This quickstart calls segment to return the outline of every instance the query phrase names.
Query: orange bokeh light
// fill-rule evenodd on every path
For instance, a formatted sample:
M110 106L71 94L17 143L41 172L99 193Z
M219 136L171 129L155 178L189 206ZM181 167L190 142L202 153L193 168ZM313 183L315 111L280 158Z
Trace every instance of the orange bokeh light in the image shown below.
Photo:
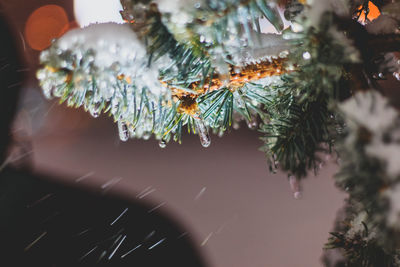
M367 16L367 19L370 21L372 21L380 16L381 13L380 12L378 7L370 1L369 2L368 4L369 12ZM362 23L366 23L367 21L364 13L363 11L358 19L358 21ZM360 10L362 9L362 6L361 6L357 9Z
M45 5L35 10L29 17L26 23L25 28L25 38L27 42L32 49L41 51L45 49L51 45L52 39L59 37L67 31L70 27L67 14L63 8L57 5Z

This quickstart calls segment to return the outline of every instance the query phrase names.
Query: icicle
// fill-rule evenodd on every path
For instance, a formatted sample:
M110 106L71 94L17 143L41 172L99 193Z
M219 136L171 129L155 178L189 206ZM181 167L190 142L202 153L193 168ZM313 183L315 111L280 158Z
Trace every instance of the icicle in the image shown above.
M209 147L210 143L211 145L211 140L210 135L209 135L207 126L205 124L203 119L201 118L199 118L194 120L195 121L196 131L197 131L199 135L200 141L203 147Z
M257 129L258 126L257 119L258 118L252 117L250 121L249 120L247 124L249 129L253 130Z
M159 142L159 147L161 148L165 148L167 143L165 139L161 139Z
M289 176L289 181L290 187L293 193L294 198L296 199L300 199L302 196L299 180L294 176L290 175L292 176Z
M97 103L93 103L90 108L89 111L92 116L92 117L96 118L99 117L99 116L101 112L100 108L101 106L101 102L95 102Z
M129 138L129 132L128 127L126 123L121 121L118 121L118 127L120 140L124 142L128 140Z
M136 127L132 124L131 123L128 127L130 137L133 138L131 137L135 137L135 135L136 131L135 133Z

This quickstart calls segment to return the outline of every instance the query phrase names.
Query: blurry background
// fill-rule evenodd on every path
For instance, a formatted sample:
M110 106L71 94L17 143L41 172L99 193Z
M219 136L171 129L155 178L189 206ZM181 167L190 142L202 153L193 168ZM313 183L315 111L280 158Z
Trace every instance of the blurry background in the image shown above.
M16 34L22 41L31 76L26 87L14 131L15 138L24 151L14 158L15 162L30 160L37 172L54 174L55 177L68 177L62 181L76 186L101 188L106 193L121 194L128 198L137 199L151 203L153 209L163 209L183 223L209 263L211 267L259 267L263 266L282 267L306 267L321 266L320 259L322 248L332 227L336 213L343 204L344 194L335 189L332 177L338 168L333 160L328 160L316 177L311 177L303 182L303 199L294 200L286 175L282 173L270 174L263 153L257 150L261 145L258 132L250 130L244 125L221 138L212 135L212 145L206 149L201 146L197 136L184 136L182 145L172 143L162 150L156 141L130 140L124 144L119 141L117 129L111 119L104 115L97 119L93 119L81 109L77 110L44 99L34 77L37 68L39 52L50 44L50 40L80 25L86 25L92 21L118 21L118 0L76 0L75 6L73 0L37 0L33 1L15 0L0 0L4 13L14 25Z

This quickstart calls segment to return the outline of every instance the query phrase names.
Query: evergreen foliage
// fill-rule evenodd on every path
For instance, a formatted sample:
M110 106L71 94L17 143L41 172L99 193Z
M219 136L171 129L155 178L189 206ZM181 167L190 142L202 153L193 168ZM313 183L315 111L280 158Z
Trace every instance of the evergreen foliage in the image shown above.
M335 178L338 186L348 193L350 206L343 220L347 227L340 227L333 234L326 248L339 248L343 255L342 264L330 265L328 257L326 261L327 266L399 266L398 255L400 236L400 192L398 162L400 155L398 113L382 95L378 80L389 74L400 80L400 65L389 52L398 52L400 48L398 1L334 1L291 0L287 1L243 0L154 0L121 0L124 9L121 13L127 25L94 25L85 29L72 31L55 42L52 47L40 56L43 67L37 74L47 98L57 97L75 107L83 106L95 117L107 112L117 121L121 140L155 137L163 148L172 139L180 143L183 131L199 134L203 147L210 146L209 128L220 135L244 119L251 128L257 128L263 135L263 147L272 171L278 167L299 179L304 178L310 170L317 170L321 162L320 155L337 148L341 163L341 170ZM278 34L263 32L259 21L264 18L270 22ZM370 2L375 4L384 14L375 20L369 15ZM292 24L285 28L279 9ZM102 27L116 29L95 34ZM366 21L357 22L363 13Z

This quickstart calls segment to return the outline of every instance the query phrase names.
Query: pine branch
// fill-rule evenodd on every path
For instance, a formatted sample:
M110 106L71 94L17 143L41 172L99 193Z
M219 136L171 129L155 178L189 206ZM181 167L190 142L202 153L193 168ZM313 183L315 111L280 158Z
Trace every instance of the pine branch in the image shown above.
M247 83L256 81L268 77L275 76L279 76L294 70L286 66L287 58L280 58L266 60L259 63L248 65L242 68L238 66L230 66L229 76L228 80L224 75L216 73L214 79L206 78L205 81L197 81L190 83L187 87L190 91L176 87L172 84L168 84L167 82L163 82L163 84L172 90L173 94L179 98L187 97L196 98L200 95L224 88L229 88L233 90L242 87Z
M322 151L321 143L325 143L332 144L332 132L329 128L330 114L327 107L327 99L325 95L310 101L300 101L299 97L294 97L289 90L285 89L281 90L275 89L274 95L271 95L270 105L266 107L270 117L268 123L261 125L260 131L264 134L263 140L265 144L262 148L271 158L270 166L274 166L277 161L282 169L299 178L305 177L309 169L317 170L321 161L315 152Z

